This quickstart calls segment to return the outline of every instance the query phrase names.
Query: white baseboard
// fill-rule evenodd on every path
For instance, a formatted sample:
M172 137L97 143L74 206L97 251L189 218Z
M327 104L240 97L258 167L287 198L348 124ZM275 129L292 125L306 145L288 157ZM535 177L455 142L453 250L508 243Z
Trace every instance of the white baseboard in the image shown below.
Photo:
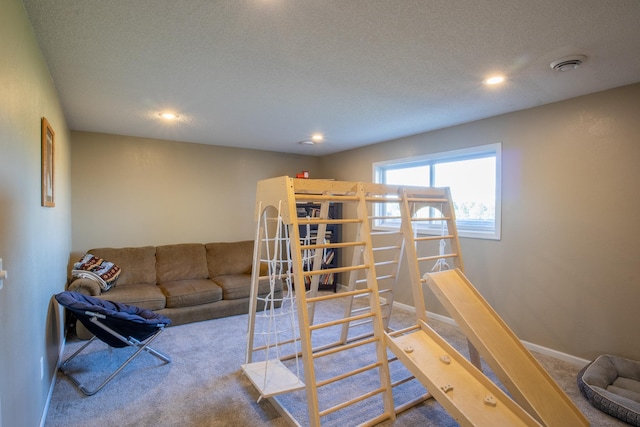
M535 352L558 359L571 364L577 367L581 368L587 365L591 361L585 359L555 350L522 340L521 341L524 346L531 351Z
M581 358L536 344L521 340L521 342L528 350L558 359L581 368L588 364L591 361ZM455 319L428 311L427 313L427 317L452 325L456 325ZM393 308L415 313L415 307L393 301Z

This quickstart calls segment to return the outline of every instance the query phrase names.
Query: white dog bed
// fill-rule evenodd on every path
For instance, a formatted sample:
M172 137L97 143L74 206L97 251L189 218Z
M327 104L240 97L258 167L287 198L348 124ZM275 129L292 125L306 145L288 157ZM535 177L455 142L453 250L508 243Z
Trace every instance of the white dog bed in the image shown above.
M593 406L606 413L636 427L640 427L640 362L611 355L601 355L579 372L578 377L578 386L581 392Z

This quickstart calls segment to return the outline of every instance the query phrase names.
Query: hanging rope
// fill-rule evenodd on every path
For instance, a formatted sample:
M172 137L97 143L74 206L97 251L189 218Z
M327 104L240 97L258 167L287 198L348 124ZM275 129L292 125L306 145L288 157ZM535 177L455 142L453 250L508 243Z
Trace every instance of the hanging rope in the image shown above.
M449 270L450 267L444 258L439 258L436 262L431 270L432 272L437 271ZM443 205L441 202L440 207L440 212L441 236L445 236L445 221L443 213ZM439 255L444 257L445 253L446 245L446 240L442 238L439 242Z
M295 296L292 289L292 272L291 245L288 228L284 223L280 214L282 201L278 206L278 213L275 230L272 236L269 235L268 219L266 213L262 216L264 236L260 240L265 252L265 259L267 263L270 289L269 293L264 299L265 303L262 312L266 322L263 322L262 334L264 338L265 354L265 362L271 360L273 351L275 359L281 359L281 342L293 343L296 372L296 376L300 379L299 352L299 337L296 326L297 320L295 302ZM286 280L287 289L279 309L275 308L275 289L277 280ZM267 387L269 363L264 363L263 389ZM290 336L284 337L280 335L288 331ZM282 319L279 324L277 319Z

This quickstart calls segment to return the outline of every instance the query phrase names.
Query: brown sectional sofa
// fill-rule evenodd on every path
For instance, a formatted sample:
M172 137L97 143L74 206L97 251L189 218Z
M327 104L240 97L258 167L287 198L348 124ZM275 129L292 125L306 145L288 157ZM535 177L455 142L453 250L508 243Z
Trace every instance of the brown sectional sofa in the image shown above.
M127 248L102 248L92 249L87 252L114 263L121 268L121 273L114 286L106 292L102 292L100 285L91 279L78 278L71 281L67 290L148 309L169 317L175 325L247 313L249 308L253 254L253 241L199 244L195 243ZM259 295L264 296L270 293L269 280L262 280L259 286ZM91 335L79 322L75 330L80 338L87 338ZM273 297L282 298L282 284L278 282ZM267 272L263 265L261 276Z

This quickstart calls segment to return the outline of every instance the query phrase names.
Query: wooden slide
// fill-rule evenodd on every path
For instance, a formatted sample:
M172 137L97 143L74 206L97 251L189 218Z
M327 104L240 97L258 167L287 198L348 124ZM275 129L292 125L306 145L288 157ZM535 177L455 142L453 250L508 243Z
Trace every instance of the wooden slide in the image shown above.
M516 336L473 286L459 269L425 274L427 284L457 323L518 404L544 425L549 427L562 426L588 426L589 422L568 397L524 346Z
M401 335L397 333L386 333L386 344L411 373L426 387L429 392L461 426L475 427L518 426L541 426L541 424L512 400L495 384L452 347L423 321L418 319L419 326L412 328L412 332Z

